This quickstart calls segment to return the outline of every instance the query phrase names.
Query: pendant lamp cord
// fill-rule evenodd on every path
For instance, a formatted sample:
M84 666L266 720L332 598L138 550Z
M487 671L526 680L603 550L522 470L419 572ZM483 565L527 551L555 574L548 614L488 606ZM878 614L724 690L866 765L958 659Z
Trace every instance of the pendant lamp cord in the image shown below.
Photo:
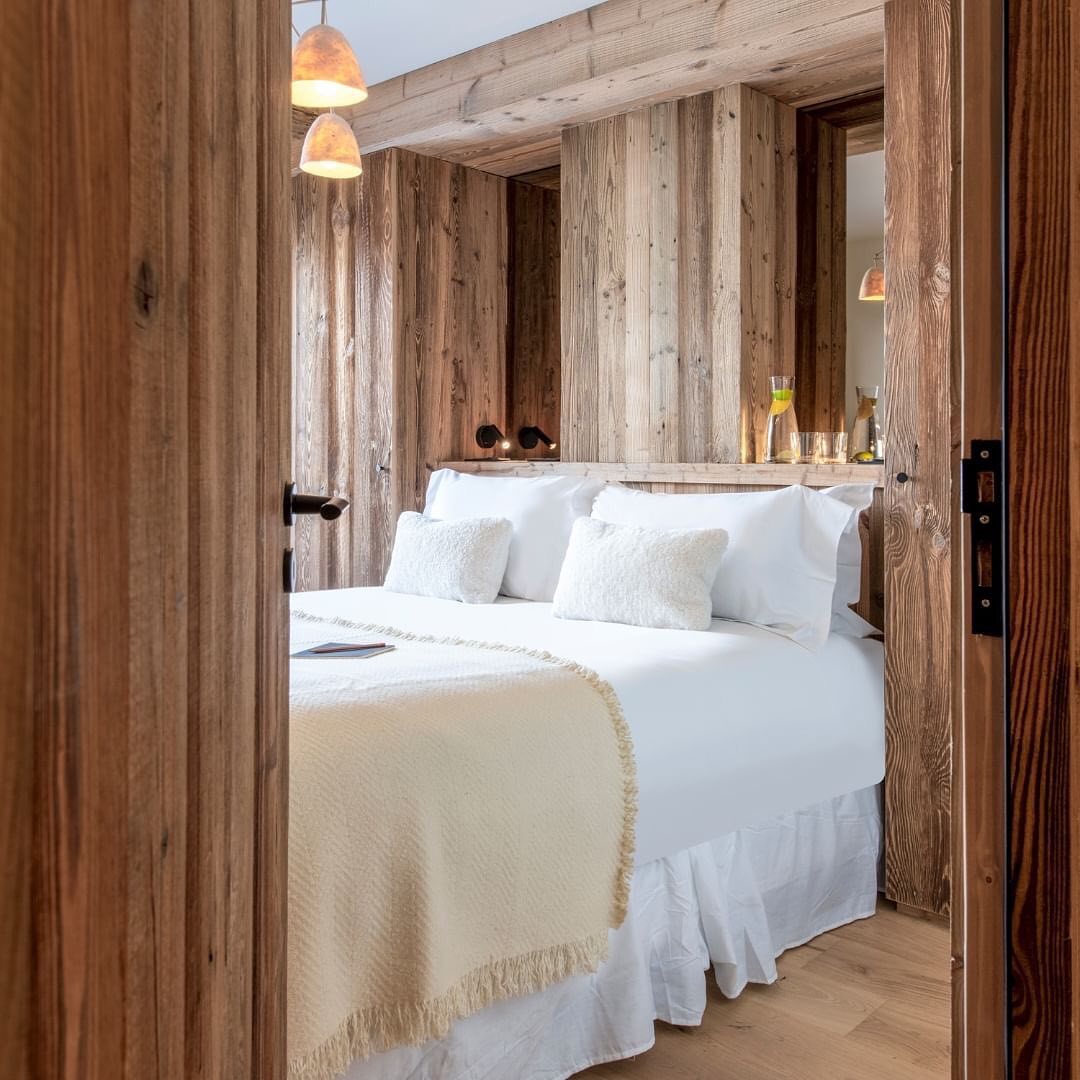
M325 26L327 19L327 0L322 0L321 7L321 23Z

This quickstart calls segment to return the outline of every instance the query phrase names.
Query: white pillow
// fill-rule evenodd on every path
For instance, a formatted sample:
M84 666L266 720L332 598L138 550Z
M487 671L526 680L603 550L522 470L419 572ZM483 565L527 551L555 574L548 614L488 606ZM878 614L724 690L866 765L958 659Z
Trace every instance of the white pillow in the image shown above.
M592 516L609 522L671 528L722 528L729 534L729 544L712 589L713 615L769 628L812 650L821 647L829 633L840 539L852 515L849 505L799 485L766 492L695 495L646 493L610 485L596 499Z
M554 599L553 614L560 618L624 623L646 627L707 631L712 617L711 589L728 542L724 530L669 530L610 524L587 517L575 521Z
M452 470L437 470L432 474L427 491L425 515L444 520L456 520L478 517L496 517L508 519L514 527L510 553L500 591L509 596L544 602L552 601L574 520L589 514L593 500L603 485L599 481L569 476L513 477L478 476L458 473Z
M507 561L512 533L511 523L505 519L479 518L454 522L429 519L418 513L406 511L399 517L393 550L384 585L390 591L462 601L466 603L492 603L496 599Z
M860 597L863 549L859 531L859 520L861 513L871 505L875 488L873 484L844 484L821 490L820 494L839 500L851 508L852 514L838 544L837 567L837 577L833 600L833 611L842 615L849 613L851 604L858 603Z

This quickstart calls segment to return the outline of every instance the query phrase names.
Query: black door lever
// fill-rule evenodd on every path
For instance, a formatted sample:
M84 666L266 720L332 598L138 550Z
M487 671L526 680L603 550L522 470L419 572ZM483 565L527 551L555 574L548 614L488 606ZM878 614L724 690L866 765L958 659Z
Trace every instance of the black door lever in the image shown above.
M336 520L349 507L349 501L341 496L331 496L311 494L297 494L295 483L291 482L285 486L283 504L283 518L286 526L293 526L296 515L317 514L325 520Z

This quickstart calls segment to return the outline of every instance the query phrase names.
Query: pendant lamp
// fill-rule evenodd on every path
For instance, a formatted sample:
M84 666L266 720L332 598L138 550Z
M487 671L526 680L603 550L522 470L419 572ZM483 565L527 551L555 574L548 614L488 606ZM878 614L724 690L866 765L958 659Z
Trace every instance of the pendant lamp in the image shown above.
M313 175L334 179L346 179L359 176L362 172L361 155L355 136L349 124L338 115L330 112L320 115L315 119L307 133L303 144L300 161L300 170Z
M861 282L858 297L860 301L884 302L885 298L885 276L883 267L881 263L883 253L878 253L874 258L873 264L866 271Z
M325 109L358 104L367 98L368 92L356 57L345 36L338 30L326 24L326 4L323 0L321 23L309 28L299 39L293 50L291 95L292 105L310 109Z

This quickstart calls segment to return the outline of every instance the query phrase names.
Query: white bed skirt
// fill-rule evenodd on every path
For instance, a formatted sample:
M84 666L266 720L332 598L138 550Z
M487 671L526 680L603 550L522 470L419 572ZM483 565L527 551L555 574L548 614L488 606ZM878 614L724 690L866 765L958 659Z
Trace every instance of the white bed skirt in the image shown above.
M455 1024L447 1038L418 1047L400 1047L353 1064L347 1080L560 1080L596 1064L641 1053L653 1045L655 1018L683 1026L700 1024L706 1001L706 973L711 964L720 990L728 997L737 996L749 982L772 983L777 977L775 958L785 950L838 926L874 914L882 833L879 794L876 787L849 794L642 865L635 871L628 919L611 937L609 960L594 974L575 977L537 994L498 1003Z

